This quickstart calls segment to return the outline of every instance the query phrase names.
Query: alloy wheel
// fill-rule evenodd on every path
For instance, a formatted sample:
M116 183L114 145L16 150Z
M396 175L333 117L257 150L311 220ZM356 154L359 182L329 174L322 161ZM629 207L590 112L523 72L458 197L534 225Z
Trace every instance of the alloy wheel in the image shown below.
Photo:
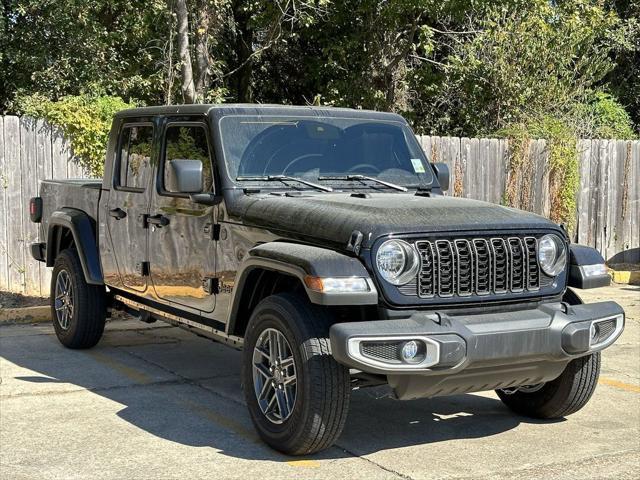
M59 325L62 330L68 330L72 319L74 310L73 295L73 289L70 277L66 270L59 270L56 280L54 303L54 307L56 315L56 319Z
M261 333L253 351L252 366L254 390L259 407L266 418L274 424L281 424L291 416L295 406L297 387L296 367L292 349L285 336L279 331L273 328L268 328Z

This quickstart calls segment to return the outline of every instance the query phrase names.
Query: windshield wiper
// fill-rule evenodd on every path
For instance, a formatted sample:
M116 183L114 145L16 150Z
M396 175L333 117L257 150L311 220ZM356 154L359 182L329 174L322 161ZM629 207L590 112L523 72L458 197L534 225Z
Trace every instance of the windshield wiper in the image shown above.
M238 181L295 181L316 189L327 192L332 192L333 188L326 186L318 184L296 177L285 175L267 175L265 176L240 176L235 179Z
M336 180L357 181L361 181L365 180L374 182L396 190L405 192L409 190L405 187L389 182L381 180L377 178L358 174L353 175L335 176L321 176L317 179L322 180Z

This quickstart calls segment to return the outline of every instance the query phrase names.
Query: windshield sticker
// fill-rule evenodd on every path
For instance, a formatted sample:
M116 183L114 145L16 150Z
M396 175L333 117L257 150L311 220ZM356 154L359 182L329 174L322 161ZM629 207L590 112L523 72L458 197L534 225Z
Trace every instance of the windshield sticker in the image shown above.
M425 173L425 169L423 164L421 160L416 158L412 158L411 161L415 173Z

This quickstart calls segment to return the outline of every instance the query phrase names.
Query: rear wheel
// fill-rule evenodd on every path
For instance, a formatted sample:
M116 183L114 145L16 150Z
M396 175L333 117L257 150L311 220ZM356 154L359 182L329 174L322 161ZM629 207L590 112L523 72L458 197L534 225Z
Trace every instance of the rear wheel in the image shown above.
M60 342L66 347L76 349L90 348L97 344L103 334L106 315L106 294L103 286L87 284L78 255L75 249L67 249L60 253L56 259L52 275L51 286L51 313L55 331Z
M326 311L293 294L286 293L271 296L261 301L252 314L245 336L242 374L245 396L252 420L261 438L273 448L285 453L295 455L309 454L330 447L340 434L346 420L350 391L349 370L335 361L331 355L328 334L330 319Z
M586 405L596 388L600 369L600 352L573 360L569 363L563 373L555 380L542 384L509 389L496 390L496 392L500 398L510 409L519 414L535 418L546 419L560 418L576 412Z

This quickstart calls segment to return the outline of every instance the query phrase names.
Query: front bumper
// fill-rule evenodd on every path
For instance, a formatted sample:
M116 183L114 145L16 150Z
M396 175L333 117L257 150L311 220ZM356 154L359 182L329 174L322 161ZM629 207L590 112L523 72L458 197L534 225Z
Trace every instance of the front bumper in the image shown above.
M624 310L614 301L570 306L562 303L546 304L536 309L508 312L468 315L453 315L434 312L419 312L406 319L343 323L332 325L330 334L333 357L340 363L365 372L385 375L399 398L406 399L535 384L552 380L560 375L568 362L575 358L599 351L611 345L620 335L624 326ZM401 344L412 339L425 345L425 352L420 363L410 364L386 355L379 357L371 356L369 346Z

